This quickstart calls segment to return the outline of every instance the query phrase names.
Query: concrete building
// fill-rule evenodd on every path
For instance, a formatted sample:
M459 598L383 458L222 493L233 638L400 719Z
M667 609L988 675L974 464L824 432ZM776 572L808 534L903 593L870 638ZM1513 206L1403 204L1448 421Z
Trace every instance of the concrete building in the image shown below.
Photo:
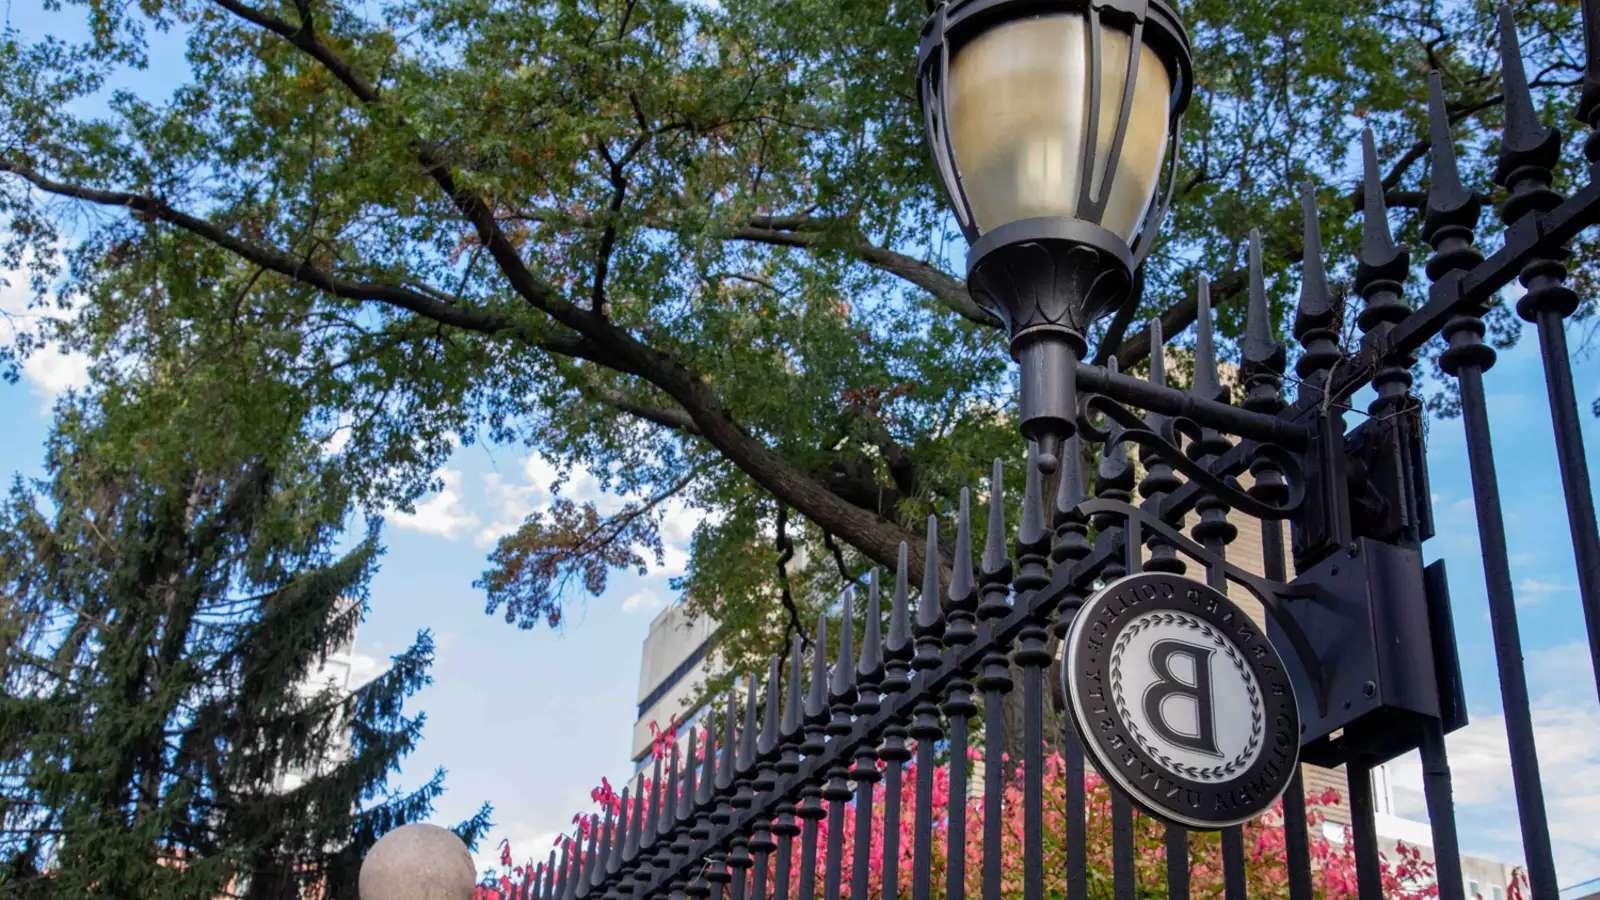
M707 679L717 672L718 661L712 647L717 625L709 616L691 617L680 603L665 608L652 620L642 648L637 707L630 748L630 757L638 768L649 763L652 740L651 724L664 729L676 718L682 738L686 739L687 725L699 722L703 708L690 706L691 700L698 696Z

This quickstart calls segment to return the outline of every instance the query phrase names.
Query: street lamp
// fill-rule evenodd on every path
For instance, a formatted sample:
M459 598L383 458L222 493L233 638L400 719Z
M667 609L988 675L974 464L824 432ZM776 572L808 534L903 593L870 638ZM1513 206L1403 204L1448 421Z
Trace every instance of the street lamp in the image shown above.
M1021 431L1038 445L1038 462L1045 471L1054 471L1062 442L1073 434L1076 365L1088 350L1084 335L1091 323L1131 301L1134 272L1148 251L1164 214L1177 164L1179 121L1193 87L1188 38L1174 12L1159 0L957 0L939 6L923 30L918 61L921 104L936 166L969 244L968 283L975 301L1004 321L1011 333L1011 353L1021 366Z

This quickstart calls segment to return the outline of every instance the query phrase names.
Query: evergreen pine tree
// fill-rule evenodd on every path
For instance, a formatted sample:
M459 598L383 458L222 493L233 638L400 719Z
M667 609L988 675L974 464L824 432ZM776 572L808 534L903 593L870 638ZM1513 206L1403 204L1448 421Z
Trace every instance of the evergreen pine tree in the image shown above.
M340 547L350 498L292 415L262 415L294 392L263 381L229 384L237 403L194 417L164 413L183 386L155 381L61 404L48 450L46 480L15 484L0 516L0 623L5 685L0 724L0 893L19 896L208 898L229 894L253 898L353 897L361 857L383 832L427 816L443 787L442 771L408 792L392 789L388 781L420 738L424 716L406 714L404 701L428 682L434 644L426 631L379 676L354 689L318 681L327 657L348 647L365 610L367 585L380 551L375 523L354 546ZM470 843L487 827L488 807L457 829ZM192 420L211 424L209 434L183 431Z

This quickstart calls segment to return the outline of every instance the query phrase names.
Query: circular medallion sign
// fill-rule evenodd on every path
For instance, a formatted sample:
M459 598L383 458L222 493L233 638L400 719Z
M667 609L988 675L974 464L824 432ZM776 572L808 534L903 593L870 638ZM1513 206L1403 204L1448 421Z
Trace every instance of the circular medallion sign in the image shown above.
M1300 725L1293 690L1282 661L1262 630L1228 597L1203 583L1168 573L1142 573L1123 578L1098 591L1076 614L1064 646L1063 682L1080 737L1091 760L1141 807L1156 817L1190 828L1216 829L1241 823L1269 809L1287 785L1298 763Z

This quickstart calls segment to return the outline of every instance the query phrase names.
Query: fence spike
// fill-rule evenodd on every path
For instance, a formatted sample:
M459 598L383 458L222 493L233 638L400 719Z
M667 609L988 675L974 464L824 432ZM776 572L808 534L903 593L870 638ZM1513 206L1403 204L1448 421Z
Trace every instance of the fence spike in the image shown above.
M964 645L977 637L975 609L977 597L972 558L971 507L970 488L963 488L960 494L953 576L947 594L948 608L945 635L945 641L952 645Z
M590 888L596 888L605 880L606 868L612 854L612 837L613 819L611 811L608 807L603 810L601 835L598 855L590 876Z
M1361 270L1366 273L1382 272L1387 280L1398 280L1404 277L1408 262L1393 240L1373 132L1368 128L1363 131L1363 235L1358 258ZM1309 181L1303 190L1310 190Z
M625 860L630 862L638 856L640 847L642 824L645 814L644 808L645 801L644 774L641 770L637 775L633 794L634 798L634 807L630 817L628 834L624 851Z
M909 566L909 545L903 540L898 549L895 590L892 600L890 622L886 651L890 658L907 658L911 650L911 630L909 604L908 570Z
M778 656L774 655L769 658L764 713L761 732L757 744L757 751L763 758L773 752L777 746L779 738L779 728L780 706L782 699L781 662Z
M653 776L650 782L648 808L640 845L641 851L654 846L659 829L659 818L661 802L662 783L661 772L662 762L660 754L655 754L653 766Z
M1195 368L1192 393L1204 399L1220 401L1227 399L1227 392L1220 382L1214 343L1212 313L1209 279L1202 275L1197 280L1197 298Z
M565 900L573 900L577 895L577 889L582 875L584 850L582 840L582 832L580 828L572 839L574 847L571 857L571 862L566 874L566 881L562 895Z
M962 487L960 497L952 577L952 581L948 590L947 599L952 608L960 608L970 603L974 590L974 578L972 564L972 544L970 522L970 489Z
M782 725L782 733L785 738L791 737L800 731L802 720L800 687L803 675L803 656L804 646L802 638L798 633L791 637L789 657L789 673L788 682L785 688L785 701Z
M1494 178L1497 184L1509 186L1511 175L1519 168L1530 165L1552 170L1559 162L1560 136L1558 131L1541 123L1534 105L1525 70L1514 18L1509 6L1501 6L1499 14L1500 48L1504 82L1504 130Z
M1044 518L1043 485L1036 466L1028 465L1025 474L1023 508L1017 538L1019 547L1031 548L1041 546L1048 540L1049 534ZM1037 453L1037 447L1030 447L1030 453Z
M869 593L863 628L863 638L856 669L857 679L863 682L877 682L881 676L883 665L880 572L875 566L870 572Z
M1481 214L1482 202L1475 192L1468 191L1462 183L1440 72L1434 71L1429 76L1430 155L1431 169L1426 207L1425 233L1430 234L1445 226L1475 227Z
M926 529L924 574L917 615L917 627L919 632L938 632L942 624L941 599L940 557L936 516L928 515Z
M826 715L828 710L827 701L827 682L828 672L826 656L827 652L827 615L820 615L818 619L816 636L814 641L810 684L804 707L805 717L810 721Z
M657 824L659 828L658 836L665 836L672 831L676 820L677 808L679 801L680 753L675 734L668 752L669 758L666 794L663 798L663 810Z
M1315 193L1307 185L1302 187L1303 241L1304 249L1301 288L1293 329L1295 336L1303 340L1305 335L1313 330L1329 328L1333 319L1333 305L1326 278ZM1252 228L1249 247L1249 275L1253 290L1263 279L1260 231Z
M855 663L853 647L854 637L853 610L855 597L853 588L845 590L836 663L832 669L829 694L835 698L851 694L855 686Z
M1054 503L1055 518L1059 518L1072 515L1076 510L1077 506L1086 499L1086 492L1081 454L1081 438L1074 436L1069 446L1064 446L1061 473L1057 486Z
M757 681L753 674L746 677L746 700L743 727L740 737L737 767L740 771L746 771L752 768L755 763L758 709L758 696Z
M1314 390L1320 390L1320 378L1343 356L1339 346L1339 312L1329 291L1325 272L1315 192L1307 185L1302 188L1302 203L1304 223L1304 250L1300 299L1292 331L1305 350L1296 366L1296 373ZM1259 231L1251 230L1251 279L1260 278L1261 254Z
M1243 355L1246 366L1259 370L1274 371L1281 374L1286 364L1286 346L1275 338L1270 309L1260 271L1259 252L1252 250L1251 255L1251 275L1249 279L1247 319Z
M590 818L589 839L589 844L580 885L584 894L588 894L588 888L597 882L595 878L598 868L598 857L601 826L600 817L596 814L591 814Z
M684 761L683 784L677 807L677 818L681 823L692 816L698 793L696 770L699 760L697 737L697 730L691 725L688 736L687 747Z
M708 703L706 711L706 723L704 727L704 741L699 762L701 767L697 787L697 806L704 807L709 806L712 800L715 786L715 729L716 711L714 703Z
M1002 459L996 458L992 463L988 504L988 525L984 551L981 558L981 570L988 577L1009 570L1010 560L1005 541L1004 472Z
M723 736L715 782L718 792L726 792L733 783L733 777L736 748L736 723L738 715L738 704L735 691L730 689L727 694L727 705L723 725Z
M626 853L626 844L628 837L629 822L630 818L628 814L629 786L624 784L619 800L615 829L616 835L612 845L612 851L608 859L606 868L607 874L616 874L620 869Z
M564 898L567 890L570 861L570 840L563 833L560 842L560 861L559 868L555 870L550 892L551 898Z

